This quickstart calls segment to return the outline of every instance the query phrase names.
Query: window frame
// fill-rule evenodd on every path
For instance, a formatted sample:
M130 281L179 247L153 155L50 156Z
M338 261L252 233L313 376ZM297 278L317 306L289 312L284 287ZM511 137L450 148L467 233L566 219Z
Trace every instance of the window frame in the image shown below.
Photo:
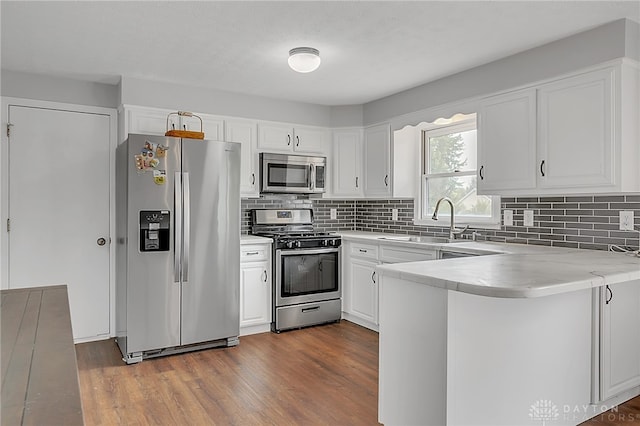
M416 225L439 226L450 226L450 215L446 206L447 214L438 214L438 221L433 221L429 213L428 196L428 179L439 178L471 176L478 177L478 160L479 140L477 140L476 153L476 169L455 172L437 173L428 173L428 143L429 137L440 136L448 134L473 130L477 130L476 114L468 114L464 119L441 124L433 123L420 128L420 147L418 195L414 208L414 221ZM499 196L493 196L485 195L491 199L491 217L481 218L476 216L460 215L456 213L454 218L456 225L496 229L500 229L501 219L501 201ZM476 181L476 192L477 190L477 179Z

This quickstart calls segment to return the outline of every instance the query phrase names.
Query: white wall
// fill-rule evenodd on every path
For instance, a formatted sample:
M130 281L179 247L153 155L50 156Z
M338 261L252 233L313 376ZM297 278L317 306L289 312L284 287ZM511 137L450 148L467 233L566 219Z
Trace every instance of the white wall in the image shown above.
M331 108L327 106L282 100L198 87L123 77L121 97L122 104L129 105L137 105L205 113L229 116L323 126L331 126Z
M363 119L365 125L379 123L401 115L511 88L552 77L628 55L632 59L640 60L639 42L638 37L640 24L629 20L621 19L590 30L465 71L368 103L363 106Z
M119 94L120 90L118 85L104 84L46 75L18 72L2 69L0 91L1 96L21 98L93 106L112 108L117 108L119 101Z
M632 21L626 21L626 56L640 62L640 24L636 23ZM640 21L640 16L638 18Z
M363 105L348 105L346 106L332 106L330 111L331 113L331 127L359 127L363 125Z

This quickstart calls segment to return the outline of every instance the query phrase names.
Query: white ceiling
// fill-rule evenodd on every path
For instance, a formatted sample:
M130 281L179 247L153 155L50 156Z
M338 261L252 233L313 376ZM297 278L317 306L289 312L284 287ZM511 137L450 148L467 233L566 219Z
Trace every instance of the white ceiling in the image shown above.
M640 1L424 1L402 2L354 1L225 1L221 1L35 2L2 0L1 5L1 64L3 69L40 73L115 84L124 76L164 81L325 105L361 104L625 17L640 22ZM322 64L315 73L298 75L287 67L288 49L299 46L311 46L320 50Z

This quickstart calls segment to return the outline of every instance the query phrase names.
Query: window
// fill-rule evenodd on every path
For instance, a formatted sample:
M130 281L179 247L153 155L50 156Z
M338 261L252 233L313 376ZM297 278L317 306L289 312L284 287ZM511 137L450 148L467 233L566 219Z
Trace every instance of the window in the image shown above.
M472 118L445 125L437 126L432 125L427 129L422 131L422 151L421 208L420 217L423 224L436 224L431 220L437 201L443 197L449 197L455 206L455 223L481 226L500 225L499 197L477 195L477 135L475 114ZM439 221L448 223L450 216L449 204L441 204L438 214Z

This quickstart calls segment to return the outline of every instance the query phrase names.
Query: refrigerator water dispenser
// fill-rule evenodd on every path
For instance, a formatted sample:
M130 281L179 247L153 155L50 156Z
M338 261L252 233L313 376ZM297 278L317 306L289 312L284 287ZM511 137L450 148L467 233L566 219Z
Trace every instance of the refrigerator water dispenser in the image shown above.
M140 246L140 252L148 252L169 251L170 247L170 212L165 210L160 211L154 210L144 210L140 212L139 230Z

